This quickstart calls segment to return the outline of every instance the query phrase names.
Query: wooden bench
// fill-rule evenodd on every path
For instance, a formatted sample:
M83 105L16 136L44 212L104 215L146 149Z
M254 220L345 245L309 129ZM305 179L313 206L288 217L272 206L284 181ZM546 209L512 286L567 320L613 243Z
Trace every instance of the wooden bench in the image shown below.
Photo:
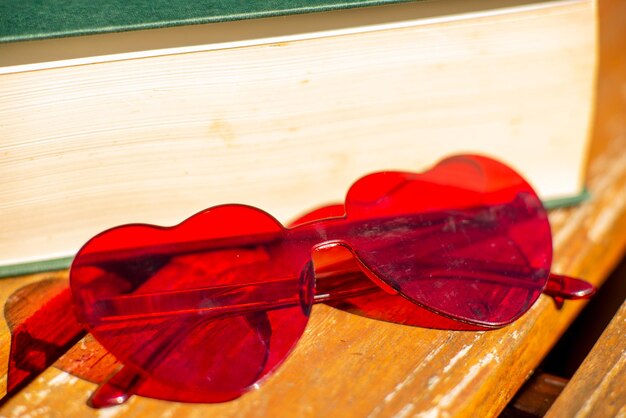
M97 385L80 376L79 370L107 370L101 364L114 361L88 336L83 337L39 376L0 405L0 416L109 417L162 416L166 417L245 416L289 417L300 416L402 417L493 416L501 412L583 307L583 301L566 302L560 311L547 296L543 296L524 317L503 329L485 332L442 331L411 327L377 321L350 314L324 305L315 306L305 335L282 367L255 390L234 401L220 404L185 404L134 397L125 405L102 411L89 408L85 402ZM588 177L591 199L575 207L550 212L555 248L554 271L584 278L599 286L623 255L626 244L626 132L624 98L619 99L619 89L601 84L599 88L600 102ZM624 410L624 327L625 313L623 307L573 379L568 384L549 412L549 416L607 416ZM11 322L18 322L66 287L67 271L59 271L5 279L0 282L0 305L4 307L12 296ZM5 321L0 321L0 394L5 392L10 330ZM626 70L601 55L613 76Z

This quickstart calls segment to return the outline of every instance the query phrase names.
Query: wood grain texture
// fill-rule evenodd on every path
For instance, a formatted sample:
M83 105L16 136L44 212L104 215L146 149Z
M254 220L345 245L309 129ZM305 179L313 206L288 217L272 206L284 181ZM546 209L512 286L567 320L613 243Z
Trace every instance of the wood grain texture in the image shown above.
M182 404L135 397L125 405L104 411L91 410L85 402L95 385L59 369L67 367L67 361L60 360L31 384L8 401L0 410L1 416L95 416L123 417L160 415L173 417L236 416L365 416L369 417L406 416L493 416L503 408L582 307L583 302L568 302L560 312L549 298L543 296L525 316L512 325L500 330L483 332L462 332L422 329L375 321L321 305L314 308L309 325L301 341L283 366L256 389L232 402L209 405ZM550 215L554 225L556 271L584 277L599 285L623 253L626 225L626 138L617 138L610 142L604 152L596 157L590 170L591 199L578 207L554 211ZM83 349L92 346L87 339L75 346L79 361L87 362L103 353L96 348ZM12 283L35 278L17 278Z
M545 418L564 417L592 417L596 418L620 416L626 415L626 363L626 301L615 316L569 383L548 412Z

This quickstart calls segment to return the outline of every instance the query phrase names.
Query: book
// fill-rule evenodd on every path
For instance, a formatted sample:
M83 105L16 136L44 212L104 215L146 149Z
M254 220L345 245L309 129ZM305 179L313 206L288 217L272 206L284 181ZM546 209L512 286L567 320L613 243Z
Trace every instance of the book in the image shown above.
M320 10L337 9L331 2L306 2L295 11L284 1L280 10L176 18L149 24L87 22L81 29L11 31L12 16L2 18L0 52L0 210L3 220L0 230L0 273L8 275L65 265L86 239L106 228L125 223L138 222L172 225L205 208L226 202L257 205L285 223L316 206L342 201L349 185L364 174L385 170L421 171L448 154L480 153L501 159L525 175L544 199L579 198L584 190L584 168L592 111L596 53L595 1L589 0L474 2L447 0L388 4L312 13L311 4L325 4ZM133 17L149 6L138 2ZM341 5L370 6L369 2L348 2ZM175 26L189 21L203 24Z

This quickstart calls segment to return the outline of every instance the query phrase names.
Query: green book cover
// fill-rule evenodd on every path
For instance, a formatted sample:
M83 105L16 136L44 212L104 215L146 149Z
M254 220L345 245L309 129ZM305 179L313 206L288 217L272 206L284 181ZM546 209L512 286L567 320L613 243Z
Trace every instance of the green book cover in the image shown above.
M104 0L100 2L89 0L48 1L30 0L5 0L0 3L0 42L9 42L95 34L196 24L219 22L325 11L405 2L407 0L256 0L246 1L212 0L208 1L162 0Z

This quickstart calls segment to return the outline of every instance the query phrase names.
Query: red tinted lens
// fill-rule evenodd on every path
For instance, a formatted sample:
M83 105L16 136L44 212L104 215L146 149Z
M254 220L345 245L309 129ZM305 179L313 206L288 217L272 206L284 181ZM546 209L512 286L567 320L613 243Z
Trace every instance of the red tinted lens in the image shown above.
M475 324L494 327L509 323L525 312L540 295L548 278L552 255L551 233L546 213L532 188L514 171L502 164L484 157L466 156L447 159L423 174L393 173L374 174L361 179L350 189L346 203L347 219L353 226L345 240L361 261L379 277L398 290L407 298L439 313Z
M71 268L70 283L79 315L102 345L126 365L136 369L149 379L137 393L162 399L207 402L228 400L239 395L282 362L301 335L306 325L313 291L311 270L305 267L307 260L294 254L283 239L284 228L273 218L260 210L244 206L229 205L214 208L199 214L172 228L164 228L147 225L128 225L112 229L95 237L81 249Z
M397 294L389 294L379 287L362 271L362 267L349 249L341 245L314 252L314 260L316 268L316 292L320 295L330 295L326 303L336 308L358 315L374 319L414 326L452 330L485 330L485 327L454 320L426 309L412 301Z

